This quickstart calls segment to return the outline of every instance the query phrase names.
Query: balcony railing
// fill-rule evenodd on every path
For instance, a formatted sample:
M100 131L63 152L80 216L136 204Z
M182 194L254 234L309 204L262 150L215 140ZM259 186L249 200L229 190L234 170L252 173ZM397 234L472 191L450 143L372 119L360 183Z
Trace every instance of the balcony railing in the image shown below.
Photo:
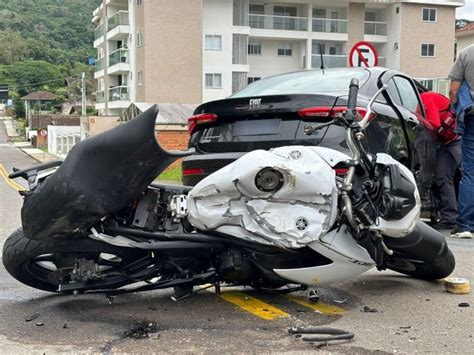
M103 36L104 34L104 25L99 25L99 26L95 28L94 33L94 39L96 40Z
M109 93L109 101L129 100L129 93L128 86L118 86L116 87L110 88Z
M323 57L324 67L328 68L347 67L347 55L330 55L324 54L322 57ZM312 68L319 68L321 67L321 55L319 54L313 54L312 57Z
M337 19L317 18L312 18L312 31L315 32L338 33L347 33L347 19Z
M381 35L383 36L387 35L387 24L388 23L384 22L365 21L365 27L364 34L369 35Z
M104 58L101 58L97 59L94 65L95 65L95 72L100 71L104 69Z
M265 15L249 14L249 25L251 28L268 29L283 30L308 31L308 18L303 17L283 16Z
M103 91L97 91L96 94L96 102L99 103L104 103L105 99L105 92Z
M109 54L109 66L111 66L120 63L129 63L129 60L128 49L120 48Z
M116 27L120 25L129 25L129 22L128 11L119 11L116 13L108 19L108 31L109 31Z

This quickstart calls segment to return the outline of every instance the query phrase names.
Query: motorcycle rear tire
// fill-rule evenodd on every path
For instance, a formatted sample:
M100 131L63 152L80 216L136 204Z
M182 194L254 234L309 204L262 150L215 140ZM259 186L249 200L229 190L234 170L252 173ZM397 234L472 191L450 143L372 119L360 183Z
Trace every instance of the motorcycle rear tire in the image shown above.
M11 234L4 243L2 256L2 260L5 267L9 274L22 283L29 286L40 290L52 292L58 292L58 283L52 282L49 277L51 270L40 265L34 260L40 256L50 254L58 257L56 263L63 263L61 267L68 266L72 267L75 265L63 265L66 263L74 264L75 258L80 258L89 255L102 255L102 253L116 256L121 259L121 262L129 263L143 256L143 251L127 248L120 248L85 237L65 238L56 238L52 240L33 240L25 237L21 228ZM115 277L113 283L108 285L109 288L118 288L130 282L125 276L121 277ZM59 260L58 259L62 256L69 261Z
M443 235L426 224L422 222L418 222L412 233L402 238L391 238L385 237L384 240L387 246L394 251L393 255L386 258L386 265L388 269L420 279L427 280L437 280L449 276L455 268L455 258L446 241Z

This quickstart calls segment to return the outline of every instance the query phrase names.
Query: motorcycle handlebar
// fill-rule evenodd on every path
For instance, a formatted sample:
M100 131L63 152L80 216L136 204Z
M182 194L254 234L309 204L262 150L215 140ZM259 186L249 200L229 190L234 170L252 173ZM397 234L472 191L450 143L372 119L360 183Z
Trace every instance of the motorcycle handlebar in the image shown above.
M357 100L359 85L359 81L357 78L353 78L350 83L349 88L348 102L347 106L348 110L355 110L357 104Z

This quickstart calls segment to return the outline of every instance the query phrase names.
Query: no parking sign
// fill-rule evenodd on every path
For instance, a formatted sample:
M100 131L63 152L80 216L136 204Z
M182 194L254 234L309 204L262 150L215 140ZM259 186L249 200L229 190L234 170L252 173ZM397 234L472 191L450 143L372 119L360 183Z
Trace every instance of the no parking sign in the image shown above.
M351 49L349 56L349 63L350 67L373 67L378 65L378 55L376 50L374 46L368 42L360 41L355 44Z

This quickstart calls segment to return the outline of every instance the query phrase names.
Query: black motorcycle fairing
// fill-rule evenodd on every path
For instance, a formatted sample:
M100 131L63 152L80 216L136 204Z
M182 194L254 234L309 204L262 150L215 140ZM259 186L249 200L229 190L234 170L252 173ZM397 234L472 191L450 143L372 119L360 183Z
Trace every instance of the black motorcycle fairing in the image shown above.
M81 142L74 147L58 170L36 188L27 194L21 213L24 235L31 239L51 238L60 236L85 233L88 228L105 217L123 208L142 193L146 188L163 170L180 157L189 155L193 152L165 151L157 142L154 130L158 109L156 105L127 123Z

